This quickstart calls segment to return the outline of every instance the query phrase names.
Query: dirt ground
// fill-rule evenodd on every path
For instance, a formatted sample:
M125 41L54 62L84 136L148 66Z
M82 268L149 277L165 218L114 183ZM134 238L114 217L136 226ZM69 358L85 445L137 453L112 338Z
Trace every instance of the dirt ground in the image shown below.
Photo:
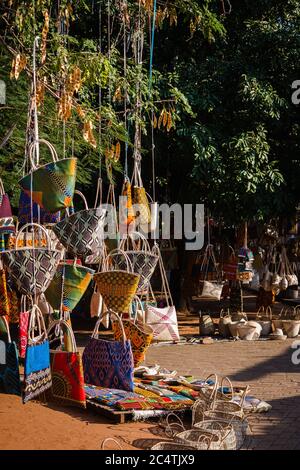
M300 449L300 365L294 365L291 360L293 340L282 341L235 342L216 342L210 345L189 344L183 345L153 345L148 352L146 361L147 365L156 364L177 371L182 374L192 374L198 377L204 377L213 372L230 377L234 384L250 384L251 394L270 403L273 410L262 414L253 414L250 419L253 432L251 448L258 449ZM33 401L23 405L19 397L1 394L0 399L0 449L100 449L102 440L108 437L115 437L125 449L148 449L160 440L160 429L155 421L129 423L116 425L107 419L86 410L64 408L54 405L43 405ZM183 336L196 335L198 331L198 320L196 316L180 317L180 331ZM81 346L88 338L88 332L80 331L77 335ZM247 309L252 309L250 298ZM117 448L112 443L108 448Z

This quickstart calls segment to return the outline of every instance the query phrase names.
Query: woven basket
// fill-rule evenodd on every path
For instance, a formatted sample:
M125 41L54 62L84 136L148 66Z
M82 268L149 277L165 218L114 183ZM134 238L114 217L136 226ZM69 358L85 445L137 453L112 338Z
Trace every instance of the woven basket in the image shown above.
M194 449L201 450L225 450L222 441L221 435L211 431L201 429L190 429L192 430L187 430L180 433L175 436L175 441L182 444L193 447Z
M228 423L220 421L214 419L208 420L204 420L194 424L194 428L198 430L205 431L209 431L221 437L222 447L226 450L236 450L237 444L235 432L232 426Z
M228 413L208 410L203 413L203 419L208 420L213 420L222 424L226 425L230 425L233 429L235 436L236 445L236 449L240 449L244 443L249 427L248 421L244 418L237 416L232 415Z
M190 446L175 442L169 442L163 441L165 442L160 442L151 447L151 450L158 450L156 451L163 450L178 450L185 451L189 450L194 451L195 449L194 447Z

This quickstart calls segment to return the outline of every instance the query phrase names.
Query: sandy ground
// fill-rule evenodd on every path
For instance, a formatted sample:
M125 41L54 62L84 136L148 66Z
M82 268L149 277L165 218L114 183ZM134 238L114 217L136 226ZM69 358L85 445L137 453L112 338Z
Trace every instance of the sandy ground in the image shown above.
M251 393L272 403L273 410L263 415L257 415L251 418L254 434L252 448L269 449L300 449L300 369L291 362L291 349L292 339L285 342L273 341L251 342L221 342L210 345L189 345L151 346L147 356L147 364L158 363L165 367L178 370L179 373L190 373L201 378L211 372L216 372L221 375L229 375L236 384L251 384ZM86 410L63 408L53 405L47 406L33 401L23 405L19 397L1 394L0 399L0 449L100 449L102 440L108 437L115 437L125 449L136 449L149 448L160 439L160 429L155 422L140 422L117 425L105 418ZM197 317L186 317L180 321L182 334L197 334ZM82 333L78 337L80 343L84 343L88 336ZM108 448L118 448L111 443Z

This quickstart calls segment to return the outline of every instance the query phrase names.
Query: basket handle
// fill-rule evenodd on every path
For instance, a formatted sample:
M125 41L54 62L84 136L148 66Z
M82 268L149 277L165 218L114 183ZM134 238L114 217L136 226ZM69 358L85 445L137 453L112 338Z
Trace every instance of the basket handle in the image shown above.
M31 227L36 227L44 233L46 238L47 246L48 249L51 249L51 242L49 234L45 228L41 225L37 223L27 223L19 230L15 240L15 249L17 249L18 245L18 240L19 242L20 235L26 228ZM33 233L33 248L35 247L34 244L34 230Z
M134 245L135 239L134 241L134 237L136 237L143 242L142 243L141 251L147 252L151 252L150 246L148 241L144 235L139 232L135 231L130 231L127 235L126 237L122 238L122 239L119 246L120 249L124 250L126 242L128 243L128 239L130 238L132 242L133 247L136 251L137 247Z
M111 441L118 445L120 450L123 450L123 448L119 442L119 441L113 438L109 437L102 441L101 448L101 450L105 450L106 443L109 441Z
M97 321L95 325L95 327L92 334L92 338L94 339L98 339L99 332L99 328L100 324L104 318L108 315L109 316L111 315L115 317L119 323L121 329L123 341L123 343L125 343L127 339L123 323L120 317L117 313L112 310L109 310L101 316Z
M44 139L38 139L38 140L34 142L30 145L29 152L29 157L31 164L32 170L36 170L38 168L37 167L33 159L33 153L35 149L38 145L43 143L44 144L49 148L52 158L53 162L57 162L58 160L58 156L56 151L53 145L48 141Z
M5 192L4 185L1 177L0 179L0 195L3 196L5 195Z
M67 331L70 335L71 343L72 347L72 351L69 351L75 353L77 352L77 347L75 337L73 330L70 325L67 321L60 319L62 320L57 320L52 322L48 329L47 333L48 337L53 328L57 328L63 332L63 330Z
M88 210L88 204L86 199L83 193L80 191L76 189L74 192L74 194L78 194L76 195L80 196L84 203L85 209L86 210Z
M202 442L207 444L207 450L209 450L213 439L213 437L210 438L206 435L200 435L197 442L200 443Z
M44 334L45 338L43 339L47 339L47 332L44 321L43 315L38 305L34 304L31 311L30 316L30 318L28 330L28 340L32 341L33 343L35 336L35 331L36 325L38 328L38 337L42 337Z
M13 342L11 340L11 338L9 324L5 316L1 316L2 321L3 320L5 328L6 328L8 340L8 344L9 343Z
M127 253L119 248L112 250L106 257L103 263L103 267L105 271L109 271L109 266L108 262L110 258L111 258L116 254L120 254L124 256L126 263L126 268L127 272L132 273L134 272L132 263Z
M228 384L230 389L231 399L233 398L234 392L232 383L228 376L224 376L226 377L222 377L220 387L221 385L221 392L224 396L225 394L223 392L223 385L226 381L227 383Z
M215 398L216 397L216 393L218 386L218 377L216 373L212 373L205 379L204 383L209 386L208 381L211 378L209 377L214 377L215 379L214 384L210 398L211 399Z
M270 305L266 308L265 312L266 316L269 316L269 319L272 320L273 315L271 306Z
M138 303L143 314L143 319L145 319L145 309L140 298L136 295L134 298L135 303L136 302L135 313L134 320L133 321L135 325L137 322L137 313L138 309L137 305Z
M172 431L172 426L177 426L181 428L184 432L186 429L181 419L176 413L172 412L168 414L166 418L166 423L165 432L166 436L172 438L176 433L174 434ZM171 417L175 417L178 422L175 422L171 423L169 422L170 418Z

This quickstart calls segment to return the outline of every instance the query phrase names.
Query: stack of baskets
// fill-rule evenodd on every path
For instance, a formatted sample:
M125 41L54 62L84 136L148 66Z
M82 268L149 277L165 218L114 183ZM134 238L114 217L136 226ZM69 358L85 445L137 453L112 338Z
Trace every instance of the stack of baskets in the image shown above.
M244 445L246 436L249 434L249 424L245 414L244 408L245 398L248 391L248 387L244 388L239 403L232 401L233 397L233 388L230 380L226 377L222 378L220 384L216 375L214 373L206 379L205 383L198 387L199 394L199 398L195 403L192 409L192 420L191 425L187 429L180 418L172 412L166 419L165 433L167 437L174 440L167 442L161 442L152 447L153 450L223 450L235 450L239 449ZM170 422L171 417L176 418L176 421ZM226 381L228 386L224 387ZM212 377L215 377L212 384Z

